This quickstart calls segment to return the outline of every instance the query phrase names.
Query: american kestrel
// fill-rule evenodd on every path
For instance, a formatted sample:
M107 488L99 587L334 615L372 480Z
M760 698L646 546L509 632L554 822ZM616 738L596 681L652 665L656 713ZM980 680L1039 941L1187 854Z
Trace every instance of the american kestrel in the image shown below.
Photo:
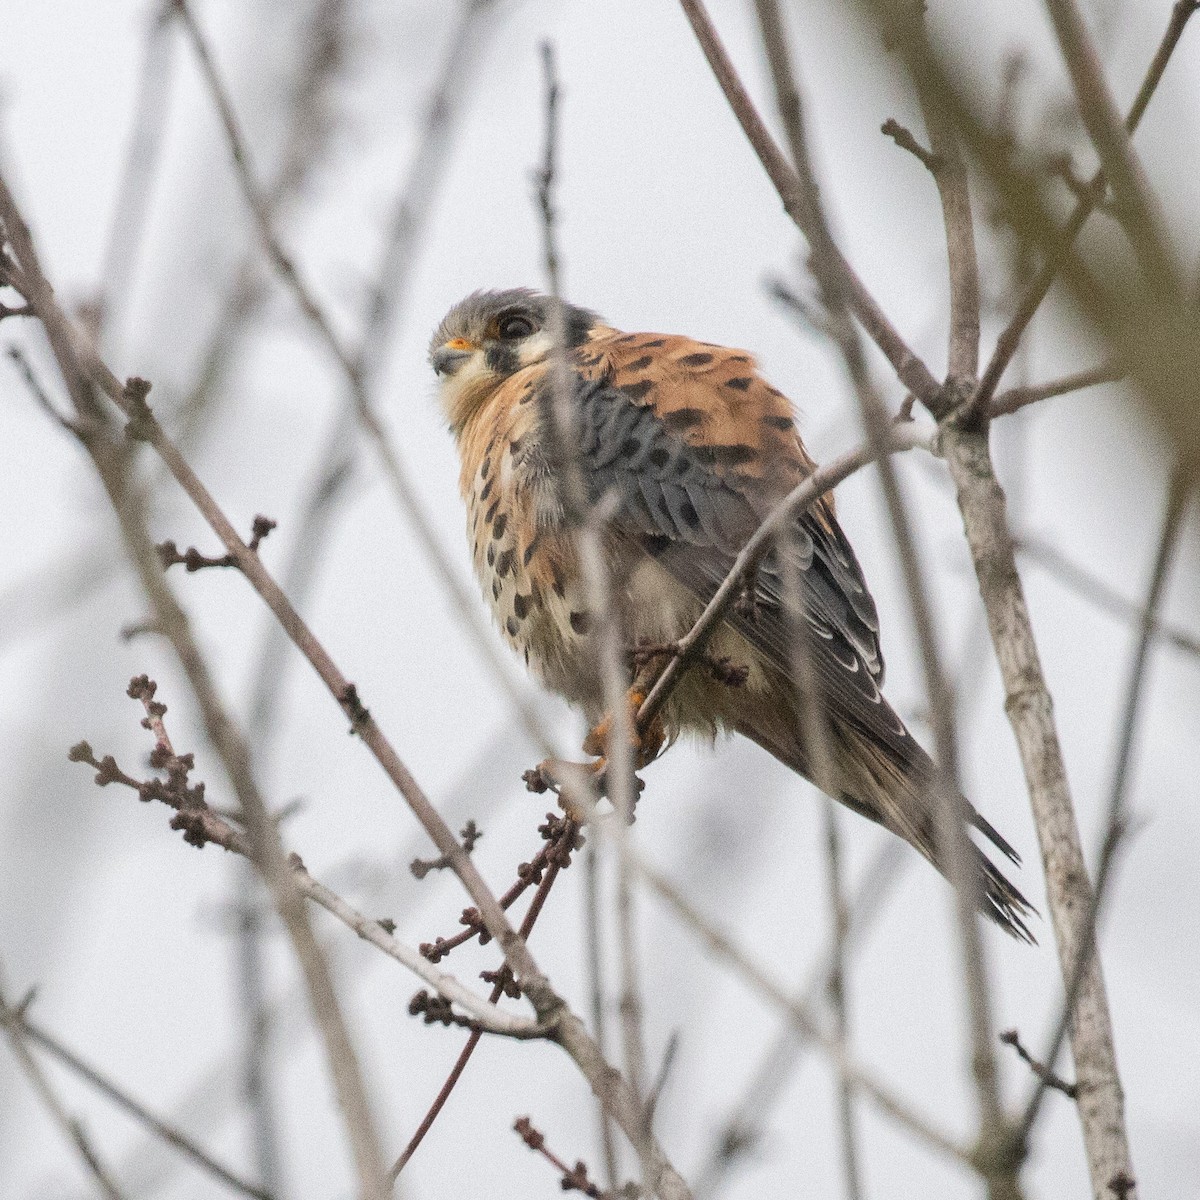
M685 634L729 571L738 552L777 503L816 467L800 440L789 400L760 376L750 354L673 335L620 332L586 309L563 304L561 321L578 437L578 460L592 500L615 496L615 510L605 529L608 564L633 664L636 647L668 645ZM771 551L756 573L749 602L732 608L710 644L710 655L732 670L690 669L661 712L666 737L731 730L745 735L801 775L813 780L814 757L803 744L779 553L792 554L803 593L810 659L824 718L833 778L814 779L823 791L898 834L938 867L932 803L933 763L880 693L883 673L876 608L828 496L798 518L789 544ZM582 708L596 727L605 713L572 530L565 519L555 456L548 451L542 419L552 375L551 299L529 289L473 293L450 310L433 335L429 359L440 381L440 399L458 447L474 567L503 635L542 683ZM986 913L1016 937L1032 940L1024 921L1031 906L973 843ZM1014 863L1019 860L1007 842L964 800L964 812L971 825Z

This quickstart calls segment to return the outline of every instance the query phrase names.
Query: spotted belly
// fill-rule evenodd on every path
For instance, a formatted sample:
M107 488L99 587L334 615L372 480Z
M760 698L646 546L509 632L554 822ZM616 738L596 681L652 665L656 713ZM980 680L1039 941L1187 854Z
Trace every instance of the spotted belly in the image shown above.
M484 596L506 641L545 685L574 702L593 708L596 699L594 660L589 638L591 621L580 589L573 548L565 531L540 528L528 496L500 481L489 489L489 474L498 468L485 457L468 502L468 531L473 547L473 563Z

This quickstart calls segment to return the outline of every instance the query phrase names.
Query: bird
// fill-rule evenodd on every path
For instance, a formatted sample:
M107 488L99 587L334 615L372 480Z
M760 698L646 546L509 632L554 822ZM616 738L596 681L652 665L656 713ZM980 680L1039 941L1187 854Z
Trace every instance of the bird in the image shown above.
M457 445L473 567L502 635L542 684L582 709L593 726L584 750L600 755L608 721L596 658L595 629L577 549L576 523L552 400L565 391L571 402L571 450L589 505L605 500L603 547L620 627L629 644L633 706L644 697L649 647L669 648L690 629L748 539L786 495L817 468L799 434L792 402L760 375L752 354L679 335L621 332L591 311L526 288L475 291L452 307L436 328L428 349L441 407ZM935 829L936 767L879 690L885 677L876 606L828 493L799 515L766 556L708 644L708 659L685 673L637 748L639 768L682 734L740 733L847 807L898 834L945 875ZM975 842L968 843L982 912L1019 940L1034 941L1025 918L1036 911ZM1014 865L1020 858L993 826L962 798L966 822ZM800 700L793 640L804 636L812 701ZM818 705L826 752L806 745L805 702ZM800 623L784 601L797 580L803 603Z

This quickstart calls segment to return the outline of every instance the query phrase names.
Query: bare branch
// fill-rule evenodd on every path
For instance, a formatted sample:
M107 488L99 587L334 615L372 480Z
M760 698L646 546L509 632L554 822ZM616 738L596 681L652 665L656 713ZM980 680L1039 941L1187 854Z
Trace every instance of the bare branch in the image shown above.
M1043 1061L1051 1071L1062 1045L1095 954L1096 928L1100 910L1110 885L1112 865L1127 824L1125 813L1134 741L1141 705L1155 621L1165 587L1168 570L1178 541L1190 491L1189 480L1180 472L1171 481L1163 523L1142 613L1141 628L1131 663L1119 735L1119 746L1109 798L1105 833L1099 857L1095 889L1085 916L1085 934L1079 939L1075 961L1068 976L1063 1010ZM1038 1083L1025 1108L1022 1124L1026 1137L1031 1132L1051 1080L1039 1073ZM1105 1177L1105 1182L1115 1178L1133 1178L1126 1166L1118 1164L1114 1173ZM1081 1106L1090 1101L1077 1081L1076 1090ZM1102 1164L1103 1170L1111 1170L1111 1164ZM1093 1166L1093 1183L1098 1172Z
M254 850L254 861L263 874L291 938L308 987L315 1020L320 1031L358 1170L360 1186L364 1197L382 1197L383 1162L375 1136L363 1081L327 965L309 925L307 911L289 876L278 835L257 785L249 747L225 710L185 615L164 579L136 497L127 484L125 445L112 439L109 419L95 388L99 387L131 420L126 435L156 431L168 450L166 463L191 480L213 514L220 511L153 418L145 402L146 384L122 387L81 332L68 321L40 267L33 242L4 180L0 177L0 214L29 289L27 299L36 309L85 432L84 441L117 514L125 544L153 609L155 623L174 646L201 710L207 734L220 757L241 804ZM247 563L262 565L220 513L219 524L230 536L226 549L237 548L243 573Z
M468 1039L442 1087L403 1151L391 1168L389 1176L393 1182L398 1178L417 1150L456 1086L481 1039L481 1030L475 1030ZM545 847L549 852L545 871L520 927L520 935L524 940L529 937L560 870L567 862L578 837L578 825L567 819L554 843ZM513 990L513 977L507 967L502 967L495 980L488 1000L494 1006L507 991Z
M988 417L992 418L1013 413L1031 404L1106 383L1117 382L1125 377L1126 369L1119 361L1111 361L1092 368L1080 371L1040 385L1015 387L1000 394L991 401L988 410Z
M552 307L549 328L554 345L550 366L552 386L546 393L541 416L543 435L556 469L568 523L574 526L574 540L594 635L594 643L608 725L603 779L618 815L615 831L617 862L616 916L621 985L619 1009L626 1078L637 1100L645 1102L645 1057L632 875L629 863L629 833L637 790L634 752L635 728L629 700L624 637L604 545L608 515L603 502L591 504L578 453L577 413L566 355L565 320L561 297L561 268L557 242L557 215L554 202L559 134L559 86L552 43L544 42L541 47L545 93L545 142L543 164L537 175L537 198L542 220L545 270ZM654 1172L649 1110L643 1105L643 1121L632 1140L642 1166L642 1184L649 1184Z
M1046 570L1051 576L1088 601L1123 620L1140 624L1148 615L1139 605L1128 600L1098 576L1080 566L1052 546L1032 537L1023 537L1015 543L1018 552ZM1200 638L1155 616L1151 623L1154 636L1178 651L1190 657L1200 659Z
M1002 1032L999 1036L1001 1043L1012 1047L1020 1059L1028 1065L1035 1076L1047 1086L1061 1092L1072 1100L1077 1099L1078 1090L1076 1085L1067 1082L1056 1075L1041 1062L1032 1057L1020 1040L1017 1030L1013 1029Z
M1059 233L1054 249L1023 294L1012 317L998 339L988 364L964 415L970 418L977 417L990 402L1005 370L1013 358L1025 330L1047 295L1054 280L1070 252L1076 237L1106 191L1106 178L1102 167L1093 175L1088 193L1080 197L1075 208ZM1200 7L1196 0L1176 0L1167 29L1126 118L1125 127L1130 135L1135 132L1152 98L1190 18Z
M936 379L900 335L835 245L824 242L803 184L771 136L742 84L701 0L679 0L702 49L734 113L778 193L786 211L816 253L826 256L832 268L839 274L846 303L873 342L879 347L907 388L924 400L932 399L940 388Z
M72 1145L107 1200L123 1200L123 1196L95 1150L81 1123L70 1115L40 1066L26 1044L26 1030L19 1011L13 1009L0 994L0 1023L7 1033L10 1047L20 1066L55 1123Z
M100 787L117 782L137 792L140 800L160 800L177 812L171 826L183 832L185 841L200 847L212 843L253 861L256 852L253 843L204 800L204 783L192 785L189 779L195 756L177 756L163 721L167 707L155 699L156 684L143 675L132 680L128 694L142 701L148 713L142 724L155 734L155 750L150 757L151 766L166 771L166 777L140 781L121 770L111 755L99 761L85 741L73 746L68 757L96 769L95 781ZM312 877L297 854L288 856L286 868L298 892L330 913L359 936L417 975L450 1003L459 1005L482 1030L522 1039L543 1037L546 1031L536 1023L496 1008L494 999L486 1003L452 976L436 970L426 956L397 940L384 922L371 919L354 909L341 896Z
M176 1126L161 1119L69 1049L57 1038L29 1019L27 1012L20 1008L11 1008L0 995L0 1024L10 1029L16 1026L20 1036L36 1044L106 1097L163 1141L179 1150L203 1170L235 1191L258 1200L270 1200L270 1193L245 1181L213 1158Z
M1115 197L1117 215L1127 233L1151 285L1175 294L1179 284L1157 200L1153 195L1131 141L1130 132L1121 119L1109 89L1099 57L1074 0L1045 0L1072 82L1082 118Z
M127 417L126 437L149 443L237 564L238 568L287 631L348 718L353 732L363 741L471 895L548 1035L567 1051L631 1141L645 1137L644 1106L625 1080L607 1064L583 1025L549 983L472 862L362 702L354 685L344 676L258 558L248 547L154 416L145 399L150 385L136 378L122 385L88 342L64 315L38 265L27 233L5 185L0 178L0 213L26 272L34 280L29 298L47 332L73 394L85 398L91 413L104 413L91 389L98 387ZM256 797L246 748L215 702L206 712L206 726L217 748L228 753L238 775L238 797ZM689 1196L688 1188L653 1139L648 1137L649 1185L665 1200ZM186 620L167 589L148 541L144 552L134 557L139 566L154 563L142 582L163 612L170 611L174 624L186 630ZM345 1102L357 1067L348 1037L330 1057L335 1080ZM300 923L305 912L286 895L281 869L271 866L268 880L279 892L285 922ZM183 664L199 695L193 672L201 673L205 691L216 696L193 646ZM347 1117L356 1151L365 1151L365 1127L356 1119ZM314 955L300 958L307 974L326 971L313 940ZM361 1184L366 1195L377 1195L379 1174L363 1170ZM278 837L262 806L262 817L250 826ZM191 646L182 635L175 645ZM120 490L114 502L121 515Z
M881 126L880 132L891 139L901 148L907 151L920 161L935 177L943 165L943 160L939 155L921 145L909 129L892 118L888 118Z
M713 952L732 966L740 978L787 1016L797 1028L821 1047L840 1076L874 1102L880 1109L929 1146L960 1162L971 1162L971 1152L938 1129L863 1069L849 1060L837 1038L826 1031L806 1003L791 996L739 947L732 938L699 912L671 882L640 856L634 855L635 866L646 883Z

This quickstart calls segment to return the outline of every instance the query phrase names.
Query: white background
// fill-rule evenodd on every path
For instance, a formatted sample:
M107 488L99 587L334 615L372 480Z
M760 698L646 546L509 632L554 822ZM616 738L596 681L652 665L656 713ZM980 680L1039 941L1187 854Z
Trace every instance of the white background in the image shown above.
M44 417L5 359L0 382L0 968L9 999L38 986L33 1016L136 1095L249 1173L249 1126L236 1090L242 1039L233 914L241 863L184 846L158 810L115 788L100 792L65 752L79 737L139 770L148 744L124 685L143 670L159 681L178 749L193 749L214 803L231 803L168 649L152 638L119 639L145 613L86 457ZM769 378L795 399L809 449L823 460L858 440L854 404L829 348L765 297L766 275L796 276L798 241L672 2L500 5L471 68L458 131L378 388L383 417L459 574L469 572L455 457L424 358L428 333L449 305L473 288L544 282L530 174L542 151L539 39L554 38L564 90L560 203L566 294L624 328L674 331L754 350ZM538 758L460 629L367 452L303 611L448 820L474 815L486 832L476 856L497 891L533 851L543 800L524 793L519 773ZM1155 650L1131 796L1137 820L1104 922L1102 946L1142 1198L1200 1196L1200 806L1200 662L1162 645ZM0 15L3 157L60 297L72 307L96 294L152 12L142 0L7 0ZM820 807L812 791L751 745L680 746L650 770L634 836L646 852L785 981L803 980L828 938ZM934 372L944 368L945 265L937 198L927 173L877 132L889 115L921 130L906 89L837 3L792 5L793 39L826 199L850 260ZM347 58L333 85L333 145L281 228L340 329L352 329L451 29L449 3L350 3ZM163 164L148 197L152 221L129 288L118 296L105 352L115 371L151 378L156 407L169 424L252 232L189 48L176 38ZM311 870L414 943L452 932L465 899L450 879L413 880L402 864L427 851L413 820L295 654L284 680L284 721L258 766L272 804L304 800L284 834ZM994 437L1016 529L1052 543L1134 602L1145 592L1165 497L1163 449L1122 390L1111 386L1048 402L1002 423ZM964 1138L974 1122L949 888L912 854L910 865L850 971L854 1051L914 1104ZM239 528L263 511L281 522L262 553L279 570L297 530L288 526L344 393L286 293L277 290L243 347L192 460ZM555 1196L558 1181L509 1129L528 1113L560 1155L601 1175L591 1098L569 1061L553 1047L487 1042L402 1181L408 1196ZM677 1032L680 1048L658 1111L658 1131L671 1159L691 1180L779 1021L648 897L639 906L651 1061ZM1026 858L1019 884L1046 914L1036 840L954 501L940 464L911 456L901 467L931 571L943 652L962 678L962 758L967 793ZM1086 848L1097 845L1121 701L1136 631L1028 563L1024 579L1055 704ZM404 1011L416 983L340 927L316 919L336 949L337 974L389 1154L405 1143L458 1052L460 1033L417 1025ZM288 1197L348 1196L352 1177L328 1082L281 937L270 933L270 992L284 1007L268 1050L278 1095ZM308 4L214 0L198 7L265 175L278 156L283 109ZM1021 130L1045 149L1083 146L1057 112L1067 89L1038 5L932 3L932 19L993 99L1003 54L1023 48L1031 69ZM810 1055L768 1120L768 1137L730 1177L727 1196L840 1195L831 1073ZM1189 29L1137 139L1183 251L1195 258L1200 30ZM907 608L874 475L866 471L839 489L839 511L880 604L891 700L928 743ZM0 1198L76 1196L93 1190L6 1052L0 1052ZM172 574L230 706L242 713L265 612L233 573ZM225 1194L54 1068L54 1079L131 1196L196 1197ZM1033 950L987 930L997 1024L1042 1045L1061 985L1048 919ZM977 1195L970 1178L860 1105L868 1196ZM1168 18L1167 2L1090 7L1118 99L1131 98ZM562 878L533 939L534 951L580 1012L585 1009L580 868ZM1026 1175L1030 1196L1088 1195L1078 1126L1068 1100L1051 1096ZM1060 321L1035 325L1026 369L1033 380L1090 365L1096 352ZM748 4L715 3L714 16L764 112L772 106ZM1194 514L1164 601L1166 617L1197 632ZM216 549L187 503L164 486L152 517L155 536ZM1006 245L980 220L987 297L1005 301ZM846 813L842 822L853 881L885 835ZM63 392L33 331L6 321L0 344L28 344L55 395ZM1004 1052L1004 1095L1016 1105L1031 1080ZM496 955L475 950L447 961L467 981ZM543 698L564 742L580 736L579 720Z

